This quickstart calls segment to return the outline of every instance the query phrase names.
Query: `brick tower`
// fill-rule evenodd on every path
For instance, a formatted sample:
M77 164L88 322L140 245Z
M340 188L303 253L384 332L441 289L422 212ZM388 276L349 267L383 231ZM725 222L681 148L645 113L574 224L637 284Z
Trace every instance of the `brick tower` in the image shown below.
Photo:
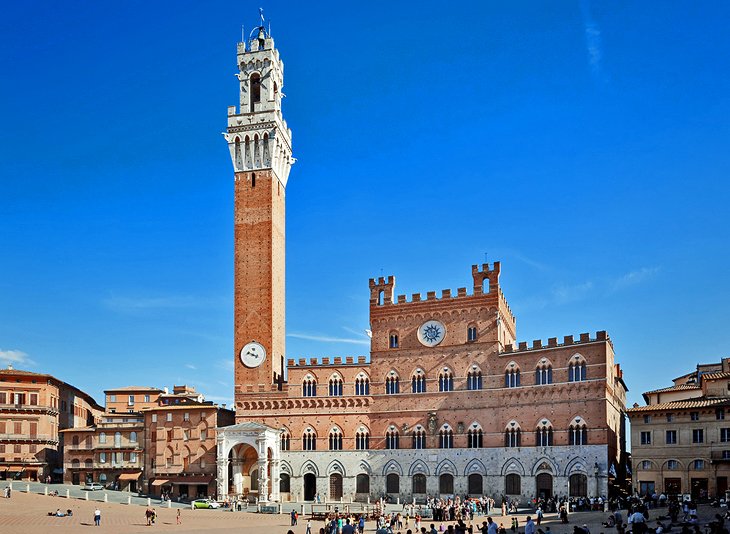
M235 227L234 276L234 338L235 398L237 403L246 392L270 391L273 384L282 384L285 348L285 189L290 168L294 161L291 155L291 134L281 114L283 78L283 65L273 41L263 25L253 30L249 41L237 44L238 77L240 84L240 107L237 114L235 105L228 108L228 126L225 134L234 167L234 223Z

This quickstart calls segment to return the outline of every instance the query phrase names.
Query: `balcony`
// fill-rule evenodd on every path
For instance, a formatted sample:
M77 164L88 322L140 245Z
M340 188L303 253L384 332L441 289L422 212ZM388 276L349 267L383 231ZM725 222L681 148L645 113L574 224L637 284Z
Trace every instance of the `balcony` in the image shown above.
M129 461L117 462L102 462L96 461L89 463L83 463L75 464L67 462L65 464L65 469L103 469L107 470L120 469L140 469L143 465L141 460L139 457L138 460L134 462Z
M53 415L58 415L59 412L58 408L54 408L50 406L42 405L33 405L25 403L2 403L0 406L0 410L18 411L23 412L43 413L47 413Z
M0 441L26 442L58 444L58 438L51 435L41 434L27 434L23 433L19 434L14 434L7 433L3 434L0 434Z

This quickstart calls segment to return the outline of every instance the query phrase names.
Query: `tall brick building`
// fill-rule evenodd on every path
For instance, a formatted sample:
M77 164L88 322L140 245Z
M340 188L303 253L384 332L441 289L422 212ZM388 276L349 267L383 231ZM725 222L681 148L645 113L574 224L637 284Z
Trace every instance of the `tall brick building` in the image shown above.
M317 493L333 498L350 497L362 500L387 494L393 498L422 499L427 495L488 494L497 496L608 495L609 481L623 473L625 385L607 332L525 343L516 343L516 320L500 287L501 263L471 267L471 288L397 297L394 276L370 280L371 352L368 356L288 360L285 351L284 269L285 231L285 191L291 163L291 134L280 112L284 67L270 35L260 26L246 43L238 43L240 103L228 110L227 140L234 168L235 282L235 385L236 425L218 430L218 494L255 494L261 499L313 499Z

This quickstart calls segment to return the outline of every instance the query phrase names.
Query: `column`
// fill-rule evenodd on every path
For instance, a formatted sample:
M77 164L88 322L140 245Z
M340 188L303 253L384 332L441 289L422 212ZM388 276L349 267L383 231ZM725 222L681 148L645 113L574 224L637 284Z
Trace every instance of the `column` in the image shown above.
M258 491L259 493L259 502L263 503L268 502L268 479L269 481L267 470L268 463L266 458L259 457L257 464L259 479Z
M219 499L224 499L228 497L228 462L227 458L221 458L219 449L217 461L217 476L216 480L217 484L217 495Z
M271 461L272 481L272 496L273 500L278 502L281 500L280 491L280 460L276 458Z

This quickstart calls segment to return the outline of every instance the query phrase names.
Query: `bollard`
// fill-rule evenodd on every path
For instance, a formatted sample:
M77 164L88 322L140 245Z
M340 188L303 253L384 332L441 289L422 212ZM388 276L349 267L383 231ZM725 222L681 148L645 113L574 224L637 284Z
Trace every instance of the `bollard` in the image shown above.
M127 503L129 505L131 505L131 496L128 496Z
M305 514L305 504L301 504L301 514L300 514L303 518Z
M171 502L173 501L169 500L167 502L167 508L171 508Z
M48 493L48 487L46 486L44 486L44 495L46 495L47 497Z
M104 497L103 501L106 502L108 502L108 494L106 493L104 493Z
M26 484L26 493L30 493L30 484Z
M400 497L397 497L397 499L396 504L399 505L400 505Z
M85 500L89 501L87 500L89 500L89 496L88 492L89 491L85 492L85 498L84 496Z
M370 495L368 495L367 500L367 504L371 504Z
M151 498L148 497L147 502L147 506L150 507L151 505Z
M194 502L191 501L191 510L195 510Z
M66 498L69 499L70 497L70 490L68 489L66 489Z

